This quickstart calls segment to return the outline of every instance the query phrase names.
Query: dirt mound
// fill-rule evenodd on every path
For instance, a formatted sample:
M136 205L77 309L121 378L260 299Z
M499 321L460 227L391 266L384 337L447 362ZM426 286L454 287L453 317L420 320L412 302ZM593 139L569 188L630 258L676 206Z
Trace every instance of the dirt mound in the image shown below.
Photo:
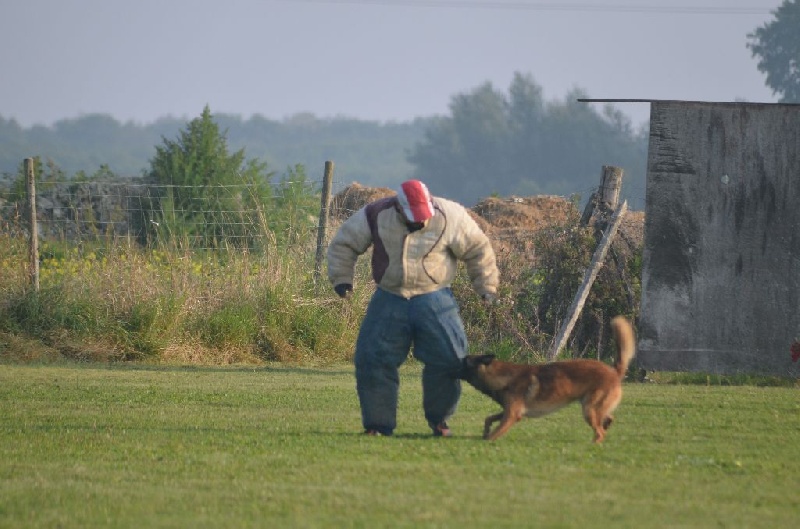
M633 245L641 247L643 243L644 233L645 215L643 211L632 211L628 210L623 218L619 228L618 235Z
M534 236L537 232L554 225L562 225L577 217L577 211L574 203L562 197L542 195L540 196L499 198L495 197L486 198L473 207L472 211L483 220L481 226L492 241L493 246L500 260L514 256L528 262L533 262L536 256Z
M524 197L511 196L506 198L490 197L483 200L469 210L471 215L491 239L496 250L499 254L514 252L533 258L533 237L538 231L556 225L562 225L571 222L579 222L580 216L575 203L564 197L547 195ZM371 201L396 194L394 190L380 187L366 187L354 182L333 197L330 216L340 222ZM632 252L641 249L643 243L644 212L628 211L623 219L615 246L623 242Z
M544 196L498 198L492 197L485 199L471 209L483 219L495 230L513 229L529 231L533 232L552 225L566 222L575 212L575 205L561 196Z
M553 224L565 222L575 211L575 205L565 198L556 196L535 196L531 197L488 198L480 202L469 211L484 231L512 229L535 231ZM331 202L331 217L343 220L371 201L396 194L394 190L382 187L367 187L354 182L335 195Z
M343 221L355 212L368 203L378 199L396 194L394 190L382 187L365 187L354 181L333 197L331 201L330 216L337 220Z

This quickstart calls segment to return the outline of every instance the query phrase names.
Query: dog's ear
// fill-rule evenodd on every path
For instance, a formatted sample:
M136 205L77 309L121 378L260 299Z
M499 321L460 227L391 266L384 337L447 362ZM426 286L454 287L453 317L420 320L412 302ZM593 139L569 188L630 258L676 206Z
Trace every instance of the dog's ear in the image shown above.
M496 359L496 355L492 354L484 354L486 355L481 355L479 358L479 363L483 365L489 365Z
M468 355L462 359L462 365L466 368L474 368L480 365L489 365L495 357L495 355L488 354L484 355Z
M484 355L469 355L462 360L462 365L464 369L469 370L474 369L481 365L487 366L490 365L495 358L495 355L491 354L486 354Z

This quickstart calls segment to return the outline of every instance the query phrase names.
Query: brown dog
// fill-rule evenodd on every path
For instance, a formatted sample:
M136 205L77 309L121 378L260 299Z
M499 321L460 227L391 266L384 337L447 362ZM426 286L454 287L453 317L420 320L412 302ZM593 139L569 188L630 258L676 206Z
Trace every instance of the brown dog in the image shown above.
M486 418L484 429L484 439L495 440L507 433L512 426L525 417L540 417L551 413L577 400L581 401L584 418L595 432L594 443L601 443L613 420L612 413L621 401L622 393L621 382L635 353L635 336L630 321L618 315L612 320L611 324L617 347L617 358L614 368L598 360L582 359L560 361L539 365L521 365L496 360L494 355L471 355L464 358L461 378L503 406L503 412ZM499 426L490 434L491 424L500 420Z

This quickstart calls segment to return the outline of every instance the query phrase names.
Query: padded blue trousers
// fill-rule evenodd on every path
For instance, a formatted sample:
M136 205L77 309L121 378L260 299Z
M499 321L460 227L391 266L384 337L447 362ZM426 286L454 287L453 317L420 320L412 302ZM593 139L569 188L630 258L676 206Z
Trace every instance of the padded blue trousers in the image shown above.
M378 288L370 301L357 339L355 355L356 386L362 414L362 422L365 430L376 430L385 435L391 435L396 427L396 416L399 386L398 369L407 358L412 347L414 357L423 363L422 383L423 391L423 408L426 419L431 428L446 420L455 412L461 393L461 385L458 376L461 366L461 359L467 355L467 341L457 302L449 288L407 299Z

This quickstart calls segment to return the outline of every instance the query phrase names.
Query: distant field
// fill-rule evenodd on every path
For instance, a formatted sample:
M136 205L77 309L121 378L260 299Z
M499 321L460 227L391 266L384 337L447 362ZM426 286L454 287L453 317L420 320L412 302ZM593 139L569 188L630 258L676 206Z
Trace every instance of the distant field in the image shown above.
M800 519L800 394L796 388L782 387L628 384L615 423L602 447L590 444L592 434L575 405L547 418L524 421L495 444L480 440L483 418L497 406L466 385L459 413L451 422L456 438L431 439L422 416L418 365L403 369L398 432L393 438L362 437L351 365L322 369L279 367L196 368L72 365L51 366L0 365L0 527L566 527L759 527L794 527Z

